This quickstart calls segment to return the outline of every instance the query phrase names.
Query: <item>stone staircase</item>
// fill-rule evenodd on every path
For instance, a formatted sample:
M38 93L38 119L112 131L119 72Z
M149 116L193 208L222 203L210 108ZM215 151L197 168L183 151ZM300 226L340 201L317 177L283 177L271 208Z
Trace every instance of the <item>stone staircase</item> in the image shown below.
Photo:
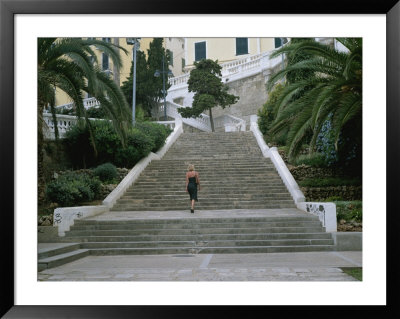
M151 162L135 184L120 198L112 209L114 211L164 210L186 210L190 208L189 197L185 190L185 174L189 163L194 164L196 170L200 174L201 190L198 194L199 201L195 205L196 210L289 208L295 208L294 202L270 160L263 157L252 132L209 133L203 132L199 133L183 133L166 154L162 160Z
M300 213L296 216L285 217L281 216L249 217L213 217L165 218L122 220L78 220L68 233L65 239L81 243L80 249L89 249L91 255L157 254L191 254L206 253L210 254L227 253L256 253L325 251L333 249L333 241L330 234L325 232L317 217Z
M334 250L334 243L330 233L326 233L317 217L297 209L291 197L270 160L263 157L252 132L209 133L205 132L190 133L184 132L161 160L151 162L138 179L118 201L111 211L102 215L76 221L61 241L80 243L80 249L89 250L91 255L152 254L245 253L294 252ZM195 164L195 169L200 172L201 190L198 194L199 200L195 207L195 214L191 214L189 196L185 190L185 173L189 163Z

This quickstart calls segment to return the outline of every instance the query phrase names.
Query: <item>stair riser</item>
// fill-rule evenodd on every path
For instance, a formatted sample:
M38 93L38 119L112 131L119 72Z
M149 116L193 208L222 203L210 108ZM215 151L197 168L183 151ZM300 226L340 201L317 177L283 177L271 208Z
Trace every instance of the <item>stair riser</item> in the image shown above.
M274 234L234 234L232 235L228 234L206 235L154 235L132 236L109 236L71 237L64 237L65 241L73 240L77 242L114 242L153 241L197 241L202 240L206 241L225 240L287 240L306 239L310 240L321 239L331 239L331 235L327 233L289 233L285 234L278 233Z
M73 251L79 249L79 244L75 244L77 245L72 245L65 247L54 249L44 252L42 252L38 253L38 259L42 259L62 254Z
M265 229L275 227L319 227L321 223L316 221L314 222L300 222L268 223L260 224L262 223L218 223L212 224L208 223L198 224L151 224L125 225L127 224L115 225L89 225L71 226L69 230L85 230L89 231L94 230L130 230L147 229L145 230L154 229L174 229L178 230L185 229L201 229L224 228L240 229L243 228L260 228Z
M152 223L163 224L184 224L195 225L207 223L258 223L281 222L296 222L319 221L318 217L310 214L310 215L295 216L287 217L283 216L259 217L254 216L248 217L193 217L193 215L190 219L174 218L163 218L141 219L112 220L99 220L83 219L79 219L75 221L75 225L91 225L95 224L97 225L108 224L112 225L129 224L137 225L144 224Z
M183 229L179 230L179 235L199 235L222 234L257 234L280 233L319 233L325 230L321 227L289 227L285 228L281 227L275 227L277 228L259 229L244 228L240 229L199 229L195 230L191 229ZM86 230L78 231L69 231L67 234L68 237L79 236L130 236L161 235L177 235L177 230L172 229L158 230L154 230L149 230L96 230L90 231Z
M84 257L89 256L90 252L91 251L86 251L68 257L62 258L49 262L44 263L39 260L38 263L38 271L40 271L46 269L57 267L70 262L80 259Z
M217 247L242 247L273 246L296 246L319 245L333 245L333 240L288 240L284 241L215 241L205 242L207 241L199 242L188 241L168 242L145 242L129 243L125 242L113 243L82 243L81 246L85 249L97 249L104 248L108 249L113 248L117 249L126 248L151 248L190 247L194 248Z
M284 201L288 201L292 200L290 195L269 196L255 195L247 195L245 194L240 198L228 195L219 197L213 196L205 196L202 192L202 195L198 194L198 198L202 200L205 198L210 201L221 201L225 202L230 201L230 202L249 201L275 201L279 200ZM124 196L117 202L120 204L143 203L147 201L156 201L160 203L163 203L167 201L172 201L176 202L185 201L189 200L189 194L185 195L175 195L171 196L165 195L153 195L142 196L136 195Z
M232 247L226 248L222 247L212 248L208 247L204 248L181 248L149 249L145 248L141 249L94 249L90 251L91 255L139 255L166 254L236 254L241 253L245 254L254 253L268 253L291 252L300 252L323 251L332 251L333 247L328 245L326 246L313 246L301 246L295 247L291 246L287 247Z

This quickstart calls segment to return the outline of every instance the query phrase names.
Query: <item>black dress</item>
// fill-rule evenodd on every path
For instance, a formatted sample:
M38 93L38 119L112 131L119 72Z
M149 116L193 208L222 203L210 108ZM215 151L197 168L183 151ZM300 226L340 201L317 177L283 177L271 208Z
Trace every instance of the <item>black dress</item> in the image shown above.
M189 182L187 188L188 191L190 196L190 200L193 200L198 201L197 196L197 188L196 177L189 177Z

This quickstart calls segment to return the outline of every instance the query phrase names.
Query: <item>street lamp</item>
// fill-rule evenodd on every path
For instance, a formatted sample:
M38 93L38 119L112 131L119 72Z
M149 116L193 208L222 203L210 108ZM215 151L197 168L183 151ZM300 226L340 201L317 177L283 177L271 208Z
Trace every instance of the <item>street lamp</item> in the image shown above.
M129 45L133 45L132 59L133 63L133 86L132 105L132 124L135 125L135 115L136 95L136 51L139 49L140 45L138 41L141 38L126 38L126 43Z
M165 56L163 53L162 60L162 71L156 70L154 74L155 77L159 77L161 73L162 74L163 84L163 88L164 106L164 119L166 122L167 118L167 114L166 99L165 80L165 74L169 75L167 76L171 76L173 75L171 71L169 70L166 71L165 68Z

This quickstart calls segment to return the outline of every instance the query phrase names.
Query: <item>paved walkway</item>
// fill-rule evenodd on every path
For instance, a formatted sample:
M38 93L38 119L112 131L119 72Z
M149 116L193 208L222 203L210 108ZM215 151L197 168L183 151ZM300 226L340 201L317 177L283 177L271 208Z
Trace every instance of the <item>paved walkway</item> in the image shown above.
M279 253L259 254L209 254L187 255L141 255L123 256L89 256L64 265L38 272L38 281L355 281L356 279L344 273L339 267L362 267L362 252L336 252Z

